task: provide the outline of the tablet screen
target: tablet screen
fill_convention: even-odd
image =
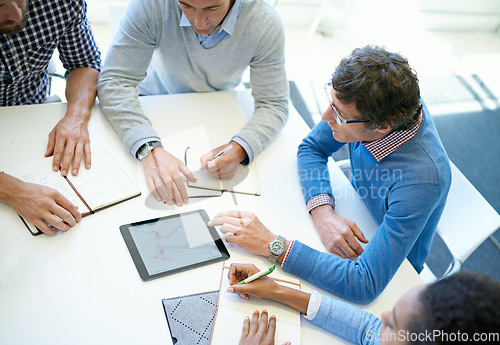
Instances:
[[[195,211],[123,225],[120,229],[136,266],[142,279],[146,280],[166,275],[218,261],[226,260],[229,255],[215,228],[206,226],[209,219],[204,210]]]

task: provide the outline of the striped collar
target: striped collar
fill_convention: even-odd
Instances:
[[[382,138],[369,143],[365,142],[361,142],[378,162],[379,162],[393,152],[398,148],[412,139],[418,131],[421,125],[423,117],[422,116],[422,110],[419,117],[415,121],[413,125],[410,129],[398,131],[393,132],[386,136]]]

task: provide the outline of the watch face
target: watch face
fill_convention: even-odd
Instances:
[[[276,240],[271,243],[270,250],[274,255],[279,255],[283,253],[285,248],[284,243]]]

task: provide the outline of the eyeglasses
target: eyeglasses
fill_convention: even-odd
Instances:
[[[331,83],[327,83],[324,87],[327,98],[330,106],[333,110],[335,114],[335,119],[339,126],[341,126],[344,124],[357,123],[368,122],[372,120],[368,119],[354,119],[346,120],[341,117],[337,109],[333,104],[332,99],[332,85]]]

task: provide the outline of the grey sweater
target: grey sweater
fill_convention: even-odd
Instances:
[[[139,89],[141,94],[160,94],[215,91],[232,89],[240,83],[243,72],[250,66],[250,81],[256,108],[251,119],[236,135],[247,143],[252,151],[250,157],[256,156],[271,143],[286,123],[288,116],[288,87],[284,63],[284,34],[282,24],[276,12],[261,0],[244,0],[243,7],[237,19],[233,35],[228,35],[213,48],[206,49],[201,46],[192,27],[180,27],[181,10],[176,0],[131,0],[108,52],[98,85],[98,92],[101,108],[134,156],[140,142],[160,139],[145,115],[138,99]],[[171,114],[173,127],[175,125],[175,114]]]

